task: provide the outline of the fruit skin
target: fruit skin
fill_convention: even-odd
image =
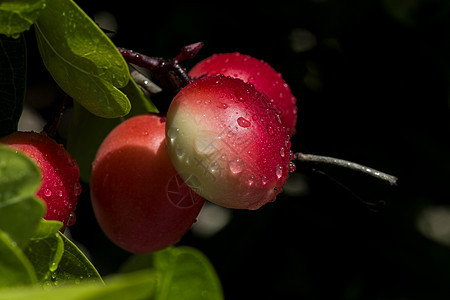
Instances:
[[[193,67],[189,73],[192,78],[199,78],[202,76],[213,76],[219,74],[240,79],[248,83],[253,84],[256,89],[263,94],[271,101],[275,109],[280,115],[281,119],[287,130],[288,134],[294,135],[296,131],[297,113],[296,99],[292,93],[288,85],[283,79],[280,73],[276,72],[267,62],[236,52],[234,53],[228,53],[216,54],[200,62]]]
[[[55,220],[63,222],[62,232],[66,226],[74,223],[74,211],[78,201],[78,197],[81,193],[81,186],[79,182],[79,176],[80,172],[76,162],[64,148],[44,133],[28,132],[15,132],[1,139],[0,142],[6,144],[15,149],[23,152],[35,161],[39,167],[42,175],[42,183],[36,195],[46,203],[47,209],[44,218],[47,220]]]
[[[166,137],[169,153],[175,167],[183,179],[188,180],[201,196],[212,202],[225,207],[243,209],[257,209],[266,203],[274,200],[277,194],[281,192],[289,171],[290,145],[289,138],[278,116],[267,99],[250,85],[241,80],[220,75],[198,79],[184,88],[174,97],[167,114]]]
[[[126,250],[135,253],[150,253],[167,247],[178,241],[188,230],[195,221],[201,208],[204,203],[204,199],[197,195],[181,180],[171,163],[166,147],[164,132],[165,126],[165,119],[155,115],[147,114],[133,117],[123,122],[110,132],[103,142],[98,151],[93,164],[90,187],[91,191],[91,198],[97,221],[107,236],[116,244]]]

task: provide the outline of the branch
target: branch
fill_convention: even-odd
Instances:
[[[388,183],[393,186],[397,185],[398,178],[396,177],[360,164],[345,160],[331,157],[310,154],[296,153],[294,155],[294,160],[302,162],[308,162],[328,164],[342,167],[350,169],[370,175],[376,178],[384,181]]]

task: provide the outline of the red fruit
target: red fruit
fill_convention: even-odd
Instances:
[[[199,194],[208,200],[222,206],[233,208],[256,209],[275,198],[281,191],[288,175],[290,156],[290,142],[282,123],[266,98],[249,84],[239,79],[222,76],[213,76],[199,79],[188,85],[177,94],[170,105],[167,116],[166,133],[167,144],[172,162],[182,178],[189,180]]]
[[[204,203],[203,199],[192,191],[177,174],[170,160],[166,147],[164,132],[165,126],[165,119],[154,115],[139,115],[125,121],[112,130],[100,147],[93,163],[90,186],[92,203],[98,222],[105,233],[112,241],[122,248],[135,253],[148,253],[162,249],[173,244],[181,238],[195,221],[198,214]]]
[[[268,99],[272,102],[273,106],[280,115],[282,121],[287,130],[288,134],[292,135],[296,132],[297,113],[296,100],[286,82],[282,79],[281,74],[277,72],[267,63],[261,60],[235,52],[237,53],[232,53],[216,54],[198,63],[189,73],[192,78],[199,78],[204,75],[211,76],[221,74],[240,79],[251,84]]]
[[[46,202],[47,210],[44,218],[47,220],[56,220],[61,221],[64,225],[61,231],[68,225],[74,224],[74,212],[81,190],[81,186],[79,182],[79,169],[76,162],[64,148],[46,135],[42,133],[30,132],[14,132],[0,140],[0,142],[6,144],[15,149],[22,151],[36,162],[40,169],[42,176],[42,183],[36,195]]]

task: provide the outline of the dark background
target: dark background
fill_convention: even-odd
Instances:
[[[231,223],[211,238],[203,238],[190,233],[179,243],[195,246],[207,255],[218,272],[227,299],[448,299],[450,295],[450,156],[449,148],[450,2],[445,0],[423,0],[333,1],[329,0],[265,1],[254,3],[223,1],[198,2],[154,1],[84,1],[75,1],[92,17],[100,11],[108,11],[117,19],[118,29],[112,40],[118,46],[135,50],[149,55],[170,58],[177,55],[182,46],[200,41],[206,43],[196,59],[183,65],[187,68],[214,53],[238,51],[265,60],[281,73],[297,98],[299,110],[297,133],[292,139],[294,151],[334,156],[362,163],[395,175],[400,178],[398,187],[391,187],[367,176],[331,167],[321,168],[322,173],[312,170],[310,165],[297,165],[300,183],[306,186],[301,192],[281,194],[277,200],[256,211],[232,211]],[[77,210],[77,224],[71,228],[72,236],[87,247],[94,264],[104,276],[115,271],[128,254],[108,242],[96,224],[90,205],[88,187],[84,185],[84,193]],[[36,65],[30,71],[29,87],[51,78],[34,75],[43,70],[42,63],[32,53],[29,60]]]

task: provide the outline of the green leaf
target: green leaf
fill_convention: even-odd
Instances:
[[[83,181],[90,182],[91,164],[94,159],[98,149],[104,139],[110,131],[124,120],[133,116],[146,113],[158,113],[157,109],[151,101],[147,99],[142,91],[137,85],[133,79],[129,79],[128,85],[121,90],[129,97],[132,106],[129,114],[123,118],[107,119],[95,116],[79,105],[75,103],[74,108],[74,116],[67,144],[67,149],[76,160],[80,170],[80,176]]]
[[[33,267],[16,243],[4,232],[0,230],[0,289],[7,287],[11,287],[36,283],[37,281]],[[1,290],[0,294],[2,294]]]
[[[68,94],[93,114],[107,118],[115,118],[128,114],[131,107],[128,98],[119,90],[128,83],[130,77],[127,64],[114,45],[96,24],[71,0],[48,0],[48,4],[36,24],[36,34],[39,50],[46,67],[60,87]]]
[[[45,211],[45,206],[44,202],[34,196],[40,185],[41,175],[40,171],[36,164],[25,155],[11,148],[0,146],[0,230],[3,230],[19,247],[23,247],[28,241],[36,229]]]
[[[41,219],[41,220],[36,230],[31,238],[31,240],[37,240],[46,238],[51,237],[61,229],[63,225],[63,223],[58,221]]]
[[[205,299],[212,300],[219,300],[223,299],[223,295],[220,282],[214,269],[206,257],[199,251],[193,248],[187,247],[171,247],[164,250],[156,252],[152,254],[140,255],[135,255],[130,258],[123,267],[122,271],[128,271],[135,270],[147,267],[153,269],[159,276],[158,284],[155,297],[156,300],[191,300]]]
[[[22,35],[16,39],[9,38],[5,36],[0,35],[0,68],[2,75],[0,78],[0,136],[3,136],[17,130],[17,125],[22,112],[24,98],[25,94],[26,76],[26,46],[24,37]]]
[[[64,252],[60,262],[57,268],[52,275],[53,284],[64,284],[72,282],[78,283],[86,281],[96,281],[103,282],[101,277],[98,272],[93,265],[77,246],[74,245],[65,235],[58,233],[61,238],[62,238],[64,246]]]
[[[34,287],[30,288],[15,289],[3,290],[0,294],[0,300],[27,300],[31,299],[36,300],[97,300],[101,299],[110,300],[137,300],[152,299],[154,292],[157,278],[153,272],[146,270],[127,274],[115,275],[109,278],[106,285],[93,283],[70,285],[49,290]]]
[[[80,250],[59,231],[62,224],[59,222],[42,220],[41,224],[25,250],[25,253],[34,267],[39,282],[43,287],[48,287],[79,283],[86,281],[96,281],[103,282],[97,271],[91,263]]]
[[[14,36],[23,32],[29,29],[32,24],[36,21],[42,11],[45,7],[45,0],[23,0],[19,1],[15,0],[4,0],[0,2],[0,34],[4,34],[8,36]]]

